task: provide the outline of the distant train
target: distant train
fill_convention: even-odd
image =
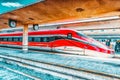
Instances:
[[[108,47],[101,43],[81,33],[77,31],[68,29],[55,29],[57,30],[53,30],[37,31],[33,31],[28,33],[29,37],[28,38],[29,44],[28,42],[29,48],[30,49],[36,49],[43,50],[54,51],[67,53],[78,54],[88,55],[92,56],[109,57],[113,57],[114,53],[114,51]],[[21,47],[22,49],[22,37],[23,33],[21,32],[16,32],[12,33],[1,33],[0,36],[0,46],[4,46]]]

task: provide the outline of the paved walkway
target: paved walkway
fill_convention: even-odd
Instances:
[[[92,70],[103,72],[107,73],[120,75],[120,67],[118,67],[120,64],[120,60],[117,61],[113,60],[115,61],[110,61],[110,59],[105,59],[105,60],[94,57],[95,58],[89,57],[85,57],[77,55],[75,56],[61,55],[56,53],[46,52],[38,52],[30,51],[27,53],[23,53],[23,51],[22,50],[18,50],[5,48],[0,48],[0,54],[5,54],[9,55],[16,56],[29,59],[38,61],[42,61],[44,62],[56,64],[61,65],[68,66],[76,68],[82,68]]]
[[[120,52],[118,53],[116,53],[115,56],[116,58],[120,58]]]

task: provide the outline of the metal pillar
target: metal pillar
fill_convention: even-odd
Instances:
[[[23,35],[22,48],[24,52],[27,52],[28,50],[28,25],[26,24],[25,26],[24,24]]]

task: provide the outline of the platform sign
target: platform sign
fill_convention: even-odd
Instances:
[[[17,9],[22,8],[26,6],[27,6],[40,2],[45,0],[0,0],[0,14],[6,13]]]

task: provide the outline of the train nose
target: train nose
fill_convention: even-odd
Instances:
[[[115,51],[113,50],[109,50],[109,55],[110,53],[111,57],[114,57],[115,55]]]

